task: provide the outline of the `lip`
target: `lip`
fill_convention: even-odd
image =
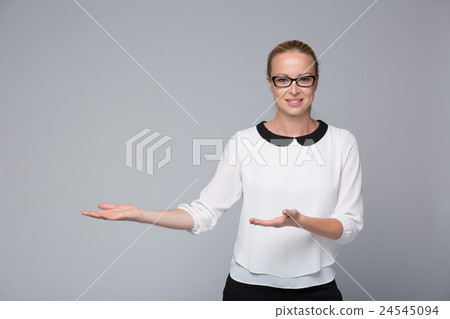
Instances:
[[[286,101],[288,104],[289,105],[293,106],[297,106],[301,104],[303,100],[303,98],[300,98],[296,99],[286,99]],[[299,101],[297,102],[292,102],[294,101]]]

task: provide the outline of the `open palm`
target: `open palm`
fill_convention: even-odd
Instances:
[[[250,218],[249,222],[254,225],[273,227],[277,228],[282,227],[291,226],[296,227],[300,227],[298,221],[299,218],[301,214],[295,209],[284,209],[281,216],[268,220],[263,220],[255,218]]]
[[[121,204],[115,205],[106,203],[102,203],[97,206],[103,210],[96,211],[83,211],[81,214],[99,219],[110,220],[118,220],[135,221],[142,217],[142,211],[138,208],[134,206],[125,204]]]

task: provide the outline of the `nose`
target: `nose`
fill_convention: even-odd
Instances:
[[[294,80],[288,90],[292,95],[295,95],[299,93],[300,92],[300,88],[296,83]]]

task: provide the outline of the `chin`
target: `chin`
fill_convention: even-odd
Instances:
[[[306,108],[303,107],[299,108],[295,108],[291,106],[288,105],[288,107],[280,110],[287,115],[292,116],[302,116],[305,114],[309,114],[310,112],[310,106],[309,106]]]

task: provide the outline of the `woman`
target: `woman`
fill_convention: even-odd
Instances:
[[[319,72],[315,54],[307,44],[295,40],[281,43],[269,54],[267,66],[267,80],[277,106],[277,113],[274,119],[235,133],[226,146],[214,177],[202,191],[198,199],[189,204],[180,204],[177,209],[162,211],[146,210],[127,205],[100,204],[101,211],[84,211],[83,215],[110,220],[127,220],[154,224],[165,227],[188,230],[195,234],[211,230],[216,224],[221,215],[242,196],[244,197],[238,233],[231,263],[230,270],[223,293],[223,300],[343,300],[335,281],[335,261],[338,245],[352,241],[362,228],[363,224],[362,180],[357,141],[350,132],[310,118],[311,107],[318,84]]]

